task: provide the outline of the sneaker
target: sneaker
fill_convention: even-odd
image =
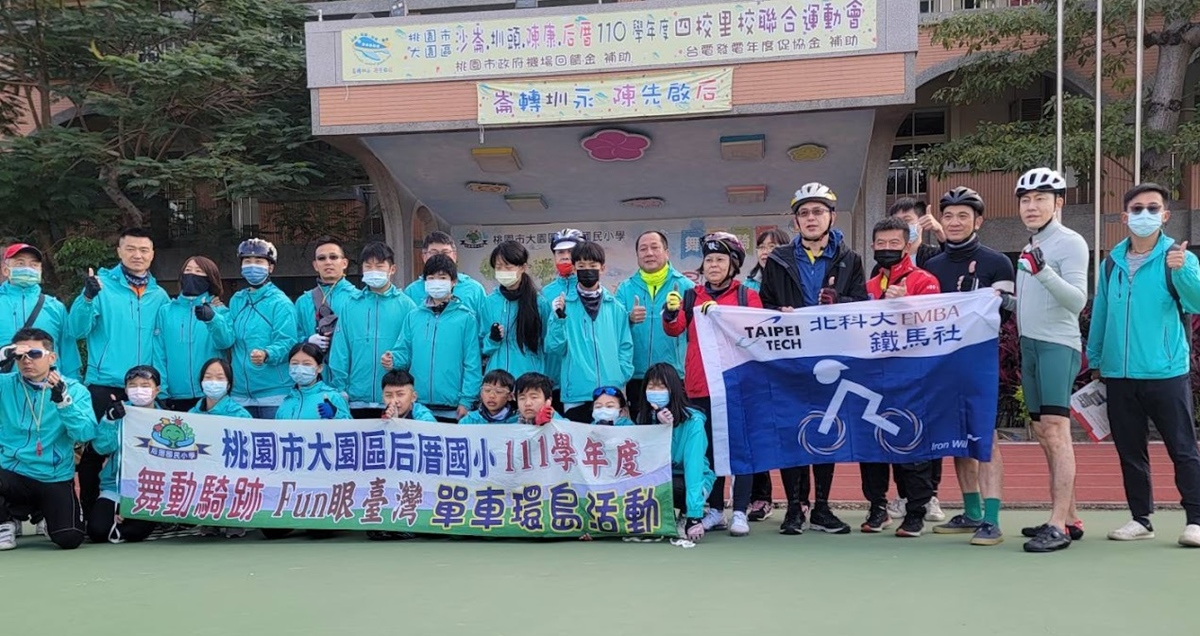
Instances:
[[[717,530],[725,530],[727,527],[724,516],[723,510],[717,510],[709,508],[701,520],[703,526],[706,532]]]
[[[906,516],[906,511],[907,499],[898,497],[889,502],[886,508],[888,516],[892,519],[901,519]]]
[[[869,512],[865,521],[860,528],[861,532],[866,533],[879,533],[890,526],[891,522],[886,508],[872,507]]]
[[[909,538],[913,538],[920,537],[924,528],[924,521],[923,516],[911,515],[905,517],[902,523],[895,532],[896,537]]]
[[[850,526],[837,517],[827,505],[815,507],[812,512],[809,523],[811,529],[833,534],[847,534],[851,532]]]
[[[1075,522],[1066,526],[1070,537],[1072,541],[1078,541],[1082,539],[1084,535],[1083,520],[1076,520]],[[1043,524],[1035,527],[1025,527],[1021,529],[1022,536],[1031,538],[1037,536],[1048,524]]]
[[[366,531],[367,540],[378,541],[386,541],[407,540],[415,538],[415,534],[408,532],[382,531]]]
[[[202,537],[216,537],[221,533],[221,529],[216,527],[208,526],[198,526],[197,531],[198,535]]]
[[[15,538],[19,538],[23,536],[24,533],[23,528],[23,523],[18,521],[15,524]]]
[[[762,521],[771,517],[774,507],[772,501],[755,501],[750,506],[748,513],[748,520],[752,522]]]
[[[1003,535],[999,527],[990,523],[984,522],[978,528],[970,541],[970,545],[989,546],[998,545],[1004,541]]]
[[[224,536],[228,539],[243,538],[247,533],[246,528],[236,527],[224,528]]]
[[[1152,529],[1148,528],[1136,520],[1132,520],[1121,527],[1111,531],[1107,535],[1108,539],[1118,541],[1123,541],[1146,540],[1155,538],[1155,534]]]
[[[951,518],[948,522],[934,527],[932,531],[936,534],[955,534],[972,533],[976,532],[983,523],[983,521],[970,518],[962,514],[958,514]]]
[[[1024,544],[1024,551],[1034,553],[1045,553],[1062,550],[1070,547],[1071,541],[1069,535],[1065,534],[1055,526],[1051,526],[1047,525],[1033,538],[1028,541]]]
[[[1200,524],[1188,524],[1179,538],[1178,542],[1181,546],[1190,547],[1200,547]]]
[[[17,523],[12,521],[8,521],[0,523],[0,551],[10,550],[16,548],[16,539]]]
[[[946,520],[946,513],[942,510],[938,498],[935,496],[929,501],[924,519],[930,522],[942,522]]]
[[[805,517],[805,507],[801,504],[789,504],[786,511],[785,518],[780,527],[780,533],[786,535],[800,535],[804,533]]]
[[[731,521],[729,525],[729,535],[736,537],[744,537],[750,535],[750,528],[746,512],[736,511],[732,513]]]
[[[48,536],[47,531],[47,527],[46,522],[43,518],[42,520],[38,521],[35,527],[35,534],[42,536]]]

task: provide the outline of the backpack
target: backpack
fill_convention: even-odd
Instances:
[[[1176,305],[1179,317],[1183,326],[1185,333],[1186,341],[1190,351],[1192,346],[1192,318],[1185,310],[1171,275],[1171,269],[1164,267],[1166,274],[1166,286],[1169,293]],[[1104,265],[1104,278],[1106,282],[1110,284],[1111,275],[1115,267],[1115,262],[1110,255],[1105,258]]]
[[[689,288],[685,293],[683,298],[682,309],[689,325],[693,318],[693,312],[697,296],[694,288]],[[736,291],[738,306],[744,307],[748,306],[748,293],[747,288],[743,285],[739,284]]]

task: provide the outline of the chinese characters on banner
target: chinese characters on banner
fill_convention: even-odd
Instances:
[[[575,121],[677,115],[727,111],[732,109],[732,68],[713,68],[678,73],[534,82],[482,82],[477,84],[478,100],[478,123],[482,125]]]
[[[431,81],[468,78],[606,71],[619,69],[746,62],[876,49],[878,37],[876,0],[828,0],[798,1],[762,0],[752,3],[712,3],[699,5],[508,19],[461,20],[342,30],[341,35],[342,81]]]
[[[131,408],[123,422],[120,510],[127,517],[175,523],[266,528],[374,530],[512,537],[568,537],[585,535],[675,535],[672,495],[671,430],[668,426],[602,427],[555,421],[543,427],[515,425],[461,426],[403,420],[256,420]]]

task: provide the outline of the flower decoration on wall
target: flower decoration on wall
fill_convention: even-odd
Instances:
[[[617,129],[604,129],[586,137],[581,141],[581,145],[593,160],[604,162],[627,161],[635,161],[641,159],[651,144],[650,138],[644,135],[632,133]]]

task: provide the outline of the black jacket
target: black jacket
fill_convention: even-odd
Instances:
[[[802,289],[802,283],[797,269],[794,243],[789,243],[775,248],[768,258],[762,273],[762,281],[759,293],[764,307],[770,309],[785,307],[799,308],[807,306]],[[866,281],[861,257],[842,242],[838,246],[833,259],[827,262],[827,269],[819,279],[826,282],[830,276],[834,276],[834,286],[839,296],[839,302],[853,302],[867,300]]]

